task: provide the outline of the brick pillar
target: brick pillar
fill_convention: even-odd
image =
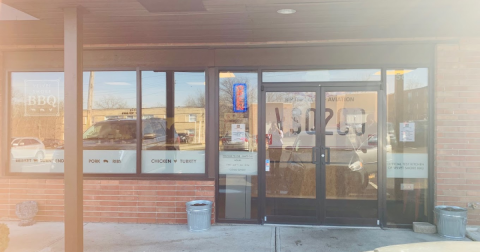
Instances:
[[[457,44],[443,44],[437,46],[436,79],[436,140],[435,144],[436,150],[436,205],[453,205],[463,207],[469,207],[468,225],[480,225],[480,204],[477,211],[468,205],[480,202],[480,39],[476,40],[463,40]]]
[[[83,118],[83,89],[82,85],[83,81],[83,14],[80,7],[70,7],[64,9],[64,60],[65,92],[64,94],[65,102],[64,106],[65,110],[64,116],[65,126],[65,139],[64,143],[65,167],[64,177],[65,185],[65,251],[72,252],[83,252],[83,144],[82,136]]]

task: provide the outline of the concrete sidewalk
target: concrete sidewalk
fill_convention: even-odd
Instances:
[[[291,252],[300,251],[351,252],[366,251],[387,245],[446,240],[436,235],[417,234],[410,230],[400,229],[393,229],[383,230],[376,228],[362,228],[312,227],[269,226],[255,225],[214,225],[210,231],[198,233],[190,233],[185,225],[129,224],[103,223],[85,223],[84,228],[84,251],[148,252],[159,251],[216,251],[220,252],[231,251],[276,251]],[[29,227],[19,227],[16,222],[6,222],[10,228],[10,244],[6,252],[51,252],[64,251],[64,228],[63,223],[38,223]]]

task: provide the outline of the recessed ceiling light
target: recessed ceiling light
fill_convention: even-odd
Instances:
[[[281,9],[276,12],[280,14],[285,14],[285,15],[289,14],[293,14],[296,13],[296,10],[292,9]]]

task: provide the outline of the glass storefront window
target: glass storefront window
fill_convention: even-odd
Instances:
[[[137,144],[136,131],[136,71],[92,71],[83,73],[83,150],[84,159],[83,167],[84,173],[109,174],[131,174],[136,173],[136,148]],[[63,146],[60,146],[52,152],[51,168],[51,172],[64,172],[64,155]]]
[[[218,218],[223,219],[256,219],[258,215],[257,211],[258,201],[257,171],[258,157],[257,153],[258,135],[258,80],[257,82],[258,74],[254,72],[220,72],[219,79],[220,90],[219,105],[219,166],[218,197],[217,201],[218,207]]]
[[[141,71],[141,115],[137,115],[137,87],[135,71],[97,71],[84,73],[83,133],[84,169],[85,174],[136,174],[138,158],[141,163],[138,173],[157,174],[205,174],[205,72]],[[328,162],[325,167],[325,216],[329,218],[376,218],[378,214],[378,187],[382,184],[378,177],[377,126],[380,122],[377,91],[354,91],[346,89],[326,91],[324,98],[326,107],[325,146],[328,150]],[[387,224],[410,224],[414,221],[428,221],[428,186],[429,146],[427,137],[429,132],[429,112],[428,68],[392,69],[386,71],[386,148],[386,174]],[[218,111],[219,160],[217,215],[219,219],[253,220],[258,218],[258,99],[258,72],[219,72],[219,98]],[[45,173],[62,173],[64,169],[64,76],[62,72],[13,72],[11,76],[9,136],[11,172]],[[267,135],[259,138],[267,143],[265,153],[269,168],[266,172],[266,213],[271,215],[274,203],[285,197],[316,199],[315,165],[293,174],[290,161],[296,158],[308,160],[311,156],[316,127],[307,117],[314,118],[317,98],[315,93],[294,93],[277,91],[266,94],[266,131]],[[380,69],[358,69],[354,70],[268,71],[263,73],[264,82],[353,81],[380,81]],[[282,156],[275,151],[274,133],[282,131]],[[297,216],[316,216],[315,212],[294,212]]]
[[[10,172],[44,173],[52,172],[52,160],[56,148],[63,145],[64,135],[64,76],[62,72],[16,72],[11,74],[11,93],[10,116]]]
[[[288,71],[269,71],[263,72],[263,81],[266,82],[329,82],[352,81],[381,81],[381,69],[342,69],[340,70],[322,70]]]
[[[162,72],[146,71],[142,72],[142,116],[137,115],[137,84],[135,71],[94,71],[83,73],[83,126],[84,174],[137,174],[137,142],[141,140],[142,172],[147,173],[195,174],[205,173],[205,72]],[[10,145],[11,155],[10,172],[64,173],[64,76],[62,72],[16,72],[11,74],[12,97],[11,95]],[[137,139],[137,127],[141,116],[141,139]]]
[[[387,150],[387,224],[410,224],[415,221],[428,221],[428,198],[428,146],[427,137],[429,130],[428,124],[429,120],[428,113],[429,96],[428,87],[428,69],[424,68],[414,69],[393,69],[387,71],[387,142],[391,143]]]
[[[142,130],[143,134],[142,155],[142,173],[182,174],[205,173],[205,72],[164,72],[142,71]]]

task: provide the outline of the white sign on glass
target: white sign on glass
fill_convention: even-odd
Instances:
[[[399,138],[401,142],[414,142],[415,140],[415,123],[400,123],[400,134]]]
[[[257,170],[258,164],[257,156],[258,156],[256,152],[232,151],[221,151],[219,154],[219,173],[223,175],[257,175]]]
[[[142,150],[142,173],[158,173],[167,174],[196,173],[196,174],[205,172],[205,150],[190,151],[182,150],[183,151],[168,150],[164,151],[150,150]]]
[[[83,169],[84,173],[136,173],[136,150],[83,150]],[[50,172],[60,173],[64,171],[64,150],[57,149],[53,153],[51,159],[45,160],[52,163]]]
[[[408,153],[387,153],[387,178],[428,178],[428,154]]]
[[[245,124],[232,124],[231,127],[232,132],[231,141],[232,143],[245,142]]]
[[[205,173],[205,151],[185,151],[163,150],[142,150],[142,173],[157,173],[168,174],[191,173]],[[136,150],[83,150],[83,163],[84,173],[136,173]],[[50,172],[64,172],[64,150],[55,150],[51,158],[47,158],[41,162],[49,163]]]

